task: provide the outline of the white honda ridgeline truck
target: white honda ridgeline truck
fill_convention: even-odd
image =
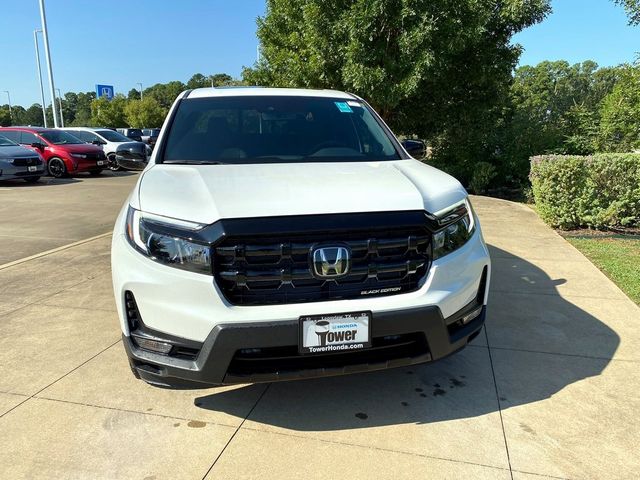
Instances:
[[[256,88],[206,88],[182,92],[170,110],[152,156],[116,221],[112,246],[113,282],[125,349],[135,376],[157,386],[182,387],[297,379],[370,371],[434,361],[459,350],[479,334],[484,322],[491,261],[465,189],[454,178],[411,157],[384,122],[362,98],[338,91]]]

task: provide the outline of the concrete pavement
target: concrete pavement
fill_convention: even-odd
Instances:
[[[138,173],[103,171],[102,175],[95,177],[85,174],[70,178],[58,179],[43,176],[37,184],[28,184],[20,180],[0,182],[0,265],[106,232],[112,228],[116,215],[138,178]]]
[[[494,260],[489,315],[485,332],[464,351],[436,364],[375,373],[298,382],[175,391],[154,388],[132,378],[121,343],[109,277],[108,236],[0,270],[0,478],[182,478],[189,479],[376,478],[517,479],[556,478],[637,479],[640,457],[636,451],[640,439],[639,308],[569,244],[542,223],[528,207],[505,201],[478,197],[473,200]]]

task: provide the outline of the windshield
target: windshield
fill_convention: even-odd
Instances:
[[[115,131],[109,130],[100,130],[95,132],[96,133],[101,136],[108,141],[113,142],[129,142],[132,140]]]
[[[7,138],[1,135],[0,136],[0,146],[16,146],[18,145]]]
[[[319,161],[371,161],[394,160],[400,158],[389,136],[367,107],[361,101],[330,98],[291,96],[240,96],[234,97],[185,99],[180,104],[168,135],[163,163],[293,163]]]
[[[49,142],[56,145],[81,144],[86,143],[74,136],[66,132],[58,130],[50,130],[52,131],[41,132],[40,136],[47,140]]]

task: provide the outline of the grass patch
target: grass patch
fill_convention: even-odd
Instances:
[[[598,235],[569,233],[564,237],[588,258],[637,304],[640,305],[640,237],[615,235]]]

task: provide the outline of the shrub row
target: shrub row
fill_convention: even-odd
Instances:
[[[548,155],[532,157],[530,176],[536,207],[544,221],[554,227],[565,229],[588,227],[600,229],[611,227],[640,227],[640,154],[596,154],[591,156]]]

